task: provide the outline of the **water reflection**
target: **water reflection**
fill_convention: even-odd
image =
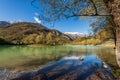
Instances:
[[[112,48],[106,47],[102,47],[86,46],[39,46],[35,47],[21,46],[0,46],[0,69],[6,69],[4,68],[15,69],[19,69],[23,70],[28,69],[33,69],[50,62],[54,62],[57,61],[62,58],[66,56],[84,56],[84,57],[88,55],[92,54],[96,56],[97,55],[99,57],[104,61],[108,63],[111,63],[116,64],[114,50]]]
[[[107,65],[108,66],[105,70],[103,67],[103,64],[101,63],[103,63],[101,59],[94,55],[90,54],[91,55],[84,56],[68,56],[61,59],[60,60],[55,62],[51,64],[46,65],[41,69],[33,73],[29,73],[24,75],[19,78],[13,79],[16,80],[94,80],[92,79],[97,80],[114,80],[114,78],[110,71],[110,67]],[[82,57],[82,59],[80,58]]]

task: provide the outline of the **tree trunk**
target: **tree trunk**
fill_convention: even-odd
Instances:
[[[116,35],[117,39],[116,44],[116,56],[117,62],[120,68],[120,26],[119,26],[116,31]]]
[[[113,21],[115,25],[114,28],[115,26],[116,32],[116,59],[119,66],[120,68],[120,0],[105,0],[108,1],[106,4],[110,11],[110,13],[112,16]]]

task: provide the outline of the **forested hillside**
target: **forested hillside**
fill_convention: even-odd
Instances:
[[[70,38],[66,35],[57,30],[53,30],[49,29],[46,27],[40,24],[33,23],[23,22],[17,22],[19,23],[14,23],[5,27],[1,27],[0,30],[0,38],[5,42],[13,44],[22,44],[20,45],[25,44],[47,44],[49,45],[62,44],[66,43],[70,41]]]
[[[112,27],[108,26],[107,26],[102,29],[100,30],[102,31],[98,31],[100,32],[91,36],[88,36],[88,35],[85,37],[80,38],[72,42],[72,44],[76,44],[85,45],[100,45],[104,43],[105,44],[106,43],[107,44],[111,43],[109,44],[114,44],[114,37],[116,36],[114,36]]]

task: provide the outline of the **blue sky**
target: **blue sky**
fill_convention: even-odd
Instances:
[[[35,14],[40,12],[39,11],[39,10],[35,8],[32,6],[31,5],[31,1],[33,0],[0,0],[0,21],[18,21],[33,22],[37,22],[33,19],[35,18]],[[90,28],[89,26],[89,22],[88,19],[80,20],[82,19],[75,20],[71,18],[71,19],[66,20],[62,20],[56,23],[54,27],[51,27],[51,25],[43,24],[45,25],[49,28],[53,28],[59,30],[63,32],[74,32],[87,33]]]

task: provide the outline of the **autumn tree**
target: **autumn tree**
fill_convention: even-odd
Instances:
[[[99,35],[100,38],[104,40],[104,39],[108,39],[109,38],[114,39],[114,43],[116,46],[116,31],[114,26],[113,28],[113,24],[111,22],[111,18],[110,17],[106,17],[102,16],[104,17],[98,17],[94,19],[96,20],[91,21],[90,27],[91,25],[92,29],[92,35],[94,36],[95,35]],[[105,36],[102,35],[104,32]],[[104,37],[104,38],[103,39],[103,37]]]

